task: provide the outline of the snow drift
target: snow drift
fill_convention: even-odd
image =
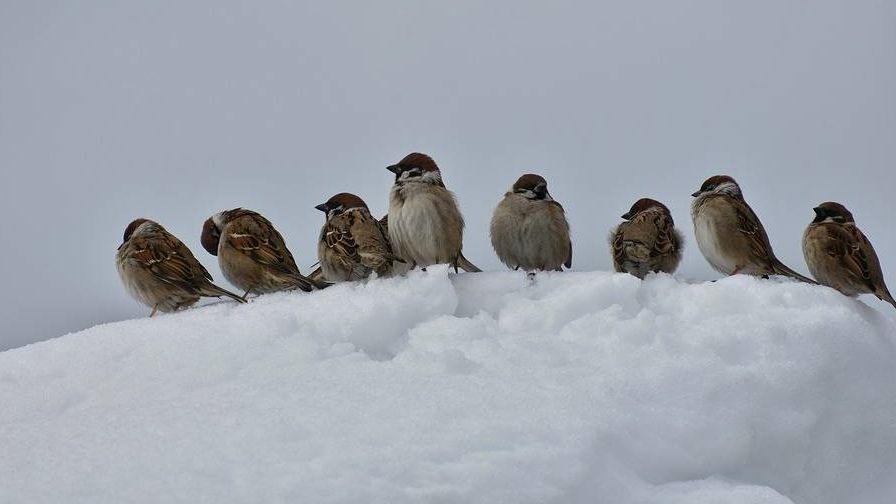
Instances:
[[[739,276],[693,286],[663,274],[640,281],[630,276],[600,272],[543,274],[532,285],[521,272],[450,275],[443,267],[399,278],[336,286],[321,292],[267,295],[245,306],[222,303],[177,314],[104,325],[47,342],[0,353],[0,501],[15,502],[598,503],[890,503],[896,498],[896,326],[892,318],[826,288]]]

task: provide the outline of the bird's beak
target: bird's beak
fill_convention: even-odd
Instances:
[[[631,214],[629,211],[621,216],[622,219],[628,220],[631,218]]]
[[[401,172],[401,167],[397,164],[389,166],[387,166],[386,169],[393,173],[397,175]]]
[[[823,210],[819,207],[818,207],[813,208],[813,209],[816,215],[814,219],[813,218],[813,223],[817,223],[821,222],[825,220],[826,216]]]
[[[690,196],[694,197],[698,197],[702,192],[699,190],[695,192]]]
[[[325,203],[321,203],[323,204],[316,205],[315,208],[325,213],[328,213],[329,209],[328,205]]]

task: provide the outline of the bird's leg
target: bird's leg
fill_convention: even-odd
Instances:
[[[158,303],[153,306],[151,313],[149,317],[151,318],[156,314],[158,307]]]
[[[243,301],[247,301],[247,296],[251,293],[252,289],[251,287],[248,289],[247,289],[242,297]]]

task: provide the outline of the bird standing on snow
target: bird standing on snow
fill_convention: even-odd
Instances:
[[[614,266],[616,272],[626,272],[643,279],[649,272],[661,272],[672,273],[677,269],[682,257],[683,239],[680,232],[675,228],[671,213],[665,205],[653,199],[643,198],[633,204],[630,210],[620,217],[627,220],[615,228],[609,237]]]
[[[286,290],[299,289],[307,291],[324,286],[309,279],[301,274],[292,255],[286,246],[283,238],[270,221],[254,211],[238,208],[218,213],[206,220],[203,226],[201,241],[203,246],[209,253],[218,257],[220,268],[229,282],[245,292],[244,296],[250,293],[262,294]]]
[[[379,223],[371,214],[365,202],[358,196],[348,193],[340,193],[333,196],[326,202],[314,207],[326,214],[326,220],[321,230],[318,246],[318,255],[323,276],[331,282],[360,280],[367,277],[374,271],[379,277],[391,275],[394,256],[386,233]]]
[[[572,251],[569,226],[562,206],[552,198],[548,191],[545,178],[534,174],[525,174],[519,178],[495,209],[490,226],[491,243],[499,258],[507,266],[515,270],[521,268],[527,271],[540,270],[562,270],[562,266],[571,267]]]
[[[386,168],[395,174],[395,181],[390,191],[390,205],[388,215],[389,237],[395,253],[412,267],[446,263],[469,272],[481,271],[464,257],[461,251],[464,222],[453,194],[444,185],[439,168],[430,156],[419,153],[411,153],[403,158],[400,162]]]
[[[124,285],[131,296],[152,308],[151,317],[158,311],[170,312],[193,305],[202,297],[217,297],[226,296],[239,302],[245,302],[241,297],[213,284],[211,276],[185,245],[156,222],[143,218],[132,221],[124,232],[123,243],[119,246],[116,258],[117,269]]]
[[[815,282],[784,265],[775,255],[764,227],[754,212],[744,199],[740,187],[732,177],[724,175],[717,175],[706,180],[699,191],[693,193],[694,199],[691,206],[691,213],[695,228],[696,241],[701,252],[714,269],[727,275],[742,273],[757,276],[782,275],[810,283]]]
[[[803,236],[803,250],[810,272],[822,284],[833,288],[848,296],[870,293],[896,307],[896,302],[886,286],[877,254],[868,239],[856,225],[852,214],[843,205],[833,202],[824,202],[814,209],[816,216],[806,229]]]

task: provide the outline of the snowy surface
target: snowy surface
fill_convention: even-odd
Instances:
[[[822,287],[738,277],[693,286],[665,275],[639,280],[605,272],[544,274],[533,284],[516,272],[451,276],[442,268],[402,278],[338,286],[314,294],[270,294],[244,306],[222,303],[171,315],[109,324],[0,354],[0,502],[587,503],[891,503],[896,496],[896,321],[862,303]]]

